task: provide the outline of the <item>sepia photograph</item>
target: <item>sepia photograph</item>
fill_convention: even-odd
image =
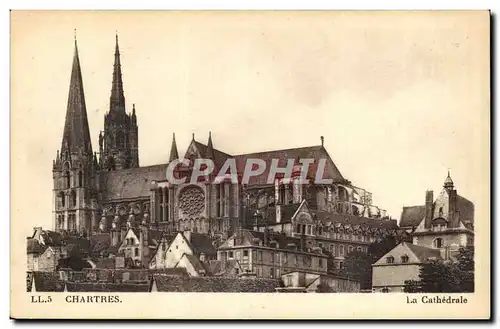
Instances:
[[[482,11],[15,11],[11,11],[11,233],[11,318],[145,319],[270,318],[490,318],[490,12]]]

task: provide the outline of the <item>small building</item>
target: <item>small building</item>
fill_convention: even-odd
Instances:
[[[308,248],[303,239],[287,236],[283,233],[278,233],[266,231],[261,232],[246,230],[239,230],[218,248],[218,259],[222,262],[224,267],[226,262],[236,260],[244,273],[253,273],[260,278],[280,278],[282,273],[297,270],[301,270],[319,274],[327,274],[327,261],[328,255],[322,253],[321,248]]]
[[[63,247],[62,238],[61,234],[48,230],[44,230],[40,227],[35,227],[33,235],[27,238],[27,267],[28,271],[55,271],[58,265],[59,260],[67,256],[66,248]]]
[[[149,292],[150,288],[150,281],[144,281],[142,282],[133,282],[135,283],[125,282],[116,283],[110,282],[66,282],[66,291],[69,292]]]
[[[419,280],[420,267],[425,262],[431,260],[442,260],[441,251],[438,249],[430,248],[412,244],[407,242],[401,242],[372,265],[372,288],[373,292],[404,292],[405,280]]]
[[[426,247],[447,250],[447,257],[452,257],[457,252],[460,247],[474,246],[474,204],[465,198],[457,194],[454,184],[448,171],[443,188],[435,200],[433,191],[426,191],[425,198],[425,204],[416,206],[404,207],[401,216],[400,226],[405,229],[412,232],[413,244]]]
[[[217,251],[213,244],[213,240],[206,234],[187,232],[179,232],[171,242],[165,241],[160,242],[149,263],[149,269],[157,269],[183,267],[187,269],[188,273],[192,276],[202,276],[207,274],[207,269],[206,264],[211,260],[215,260],[217,256]]]

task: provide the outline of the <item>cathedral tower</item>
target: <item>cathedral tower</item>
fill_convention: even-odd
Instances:
[[[105,115],[104,126],[104,134],[99,134],[99,149],[103,170],[116,170],[139,167],[138,144],[138,130],[136,113],[134,103],[131,115],[126,113],[125,99],[124,94],[118,40],[118,36],[116,36],[115,56],[113,72],[112,89],[111,91],[109,112]]]
[[[56,231],[66,230],[71,232],[90,233],[92,225],[96,223],[96,211],[97,205],[94,192],[95,180],[95,174],[98,170],[97,157],[92,151],[81,70],[76,39],[75,37],[74,53],[65,121],[61,149],[57,151],[56,158],[53,162],[54,201],[53,216],[53,226]]]

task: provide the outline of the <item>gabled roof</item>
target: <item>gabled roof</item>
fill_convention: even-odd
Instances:
[[[425,205],[420,205],[416,206],[411,206],[403,207],[403,209],[399,225],[401,227],[407,228],[410,227],[417,227],[424,218],[425,216]]]
[[[214,276],[235,276],[234,268],[237,268],[239,273],[243,272],[241,266],[238,260],[234,259],[229,259],[224,262],[220,260],[211,260],[205,263],[205,266],[209,275]]]
[[[62,292],[64,289],[64,282],[60,278],[58,272],[33,272],[33,283],[35,284],[35,288],[37,292]]]
[[[280,223],[287,223],[291,221],[292,217],[300,206],[300,204],[296,203],[294,204],[281,205],[281,219]],[[268,225],[272,225],[277,223],[276,220],[276,207],[270,207],[263,210],[264,212],[262,217],[258,219],[258,225],[263,225],[267,222]],[[253,217],[254,213],[249,213],[249,217],[246,218],[252,218],[252,225],[256,224],[255,223],[255,219]]]
[[[106,201],[124,199],[149,198],[149,195],[152,181],[160,181],[166,179],[166,171],[169,164],[161,164],[150,166],[126,169],[121,170],[101,172],[103,183],[103,199]]]
[[[459,212],[460,220],[473,223],[474,221],[474,205],[472,202],[465,198],[459,195],[457,195],[457,209],[455,209]]]
[[[63,241],[63,237],[61,233],[49,230],[43,230],[40,235],[40,236],[43,240],[44,244],[48,246],[55,246],[53,247],[61,246]]]
[[[206,272],[206,270],[199,260],[195,255],[189,254],[184,253],[181,258],[185,257],[197,272],[200,273]]]
[[[39,255],[43,253],[48,247],[39,243],[38,240],[31,238],[27,238],[27,253],[30,254],[35,254]]]
[[[191,236],[189,242],[191,246],[194,253],[198,255],[201,253],[204,253],[208,255],[212,255],[216,254],[217,251],[213,244],[213,241],[208,235],[199,233],[191,233]]]
[[[243,292],[256,293],[275,292],[275,289],[280,286],[280,281],[275,279],[251,278],[239,278],[217,277],[191,277],[187,278],[162,276],[154,276],[156,286],[159,292]]]
[[[439,249],[435,249],[416,245],[409,243],[404,243],[415,255],[421,262],[424,262],[431,258],[442,259],[441,254]]]

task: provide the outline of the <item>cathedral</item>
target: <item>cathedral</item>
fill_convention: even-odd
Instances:
[[[104,116],[104,129],[99,135],[98,150],[93,149],[90,136],[80,62],[76,39],[74,45],[74,52],[66,114],[61,146],[53,163],[53,222],[54,230],[90,235],[124,227],[137,227],[142,225],[164,231],[188,231],[222,237],[226,237],[241,228],[251,228],[255,223],[255,213],[272,213],[272,209],[287,205],[300,205],[305,200],[309,209],[349,217],[360,217],[381,222],[390,221],[384,210],[372,204],[372,193],[354,185],[342,175],[325,148],[323,136],[320,145],[247,154],[228,154],[216,148],[210,133],[206,144],[196,140],[194,135],[183,158],[179,156],[174,134],[172,140],[168,163],[140,167],[138,140],[138,119],[134,103],[127,111],[122,78],[118,35],[116,41],[109,110]],[[247,159],[262,159],[268,166],[262,174],[254,176],[245,184],[224,178],[216,183],[209,183],[205,181],[189,182],[179,185],[169,183],[166,175],[168,164],[180,158],[185,159],[210,159],[218,169],[227,160],[233,158],[240,173]],[[320,159],[326,159],[323,176],[332,183],[300,185],[293,180],[278,176],[272,185],[266,179],[272,159],[278,159],[283,165],[288,159],[314,159],[313,170]],[[182,176],[192,171],[192,164],[176,168],[176,174]]]

